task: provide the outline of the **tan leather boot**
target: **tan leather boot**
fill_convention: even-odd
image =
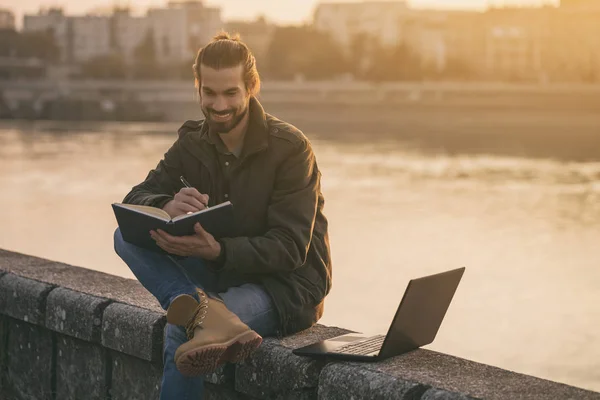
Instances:
[[[226,362],[239,362],[246,358],[258,348],[262,341],[262,337],[246,325],[219,300],[208,298],[204,292],[198,289],[200,303],[193,297],[189,295],[180,295],[173,300],[167,311],[167,319],[169,323],[185,327],[189,341],[183,344],[176,350],[175,360],[178,369],[184,376],[196,376],[210,373]]]

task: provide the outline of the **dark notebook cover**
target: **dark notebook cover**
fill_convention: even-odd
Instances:
[[[192,214],[179,216],[171,220],[168,216],[150,215],[159,213],[163,211],[155,208],[116,203],[111,204],[123,238],[127,242],[149,249],[164,252],[150,236],[150,230],[160,229],[174,236],[195,235],[194,226],[197,222],[201,224],[203,228],[217,239],[231,235],[233,224],[233,206],[229,201]]]

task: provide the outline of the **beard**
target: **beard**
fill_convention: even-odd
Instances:
[[[202,111],[205,116],[210,129],[217,133],[228,133],[240,124],[240,123],[248,112],[249,108],[249,103],[237,109],[229,109],[222,111],[217,112],[217,111],[209,107],[203,107]],[[215,120],[214,117],[216,115],[222,115],[232,113],[230,120],[223,122]]]

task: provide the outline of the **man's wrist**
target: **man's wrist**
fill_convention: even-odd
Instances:
[[[217,255],[213,261],[216,264],[220,267],[224,265],[226,256],[225,247],[224,243],[221,241],[217,241],[218,246],[218,250],[219,250]]]

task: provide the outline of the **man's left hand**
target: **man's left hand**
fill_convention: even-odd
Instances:
[[[154,239],[158,246],[169,253],[181,256],[190,257],[196,257],[208,260],[215,260],[219,256],[221,249],[220,243],[209,233],[205,231],[199,223],[194,225],[195,235],[177,237],[169,234],[162,230],[150,231],[150,235]]]

